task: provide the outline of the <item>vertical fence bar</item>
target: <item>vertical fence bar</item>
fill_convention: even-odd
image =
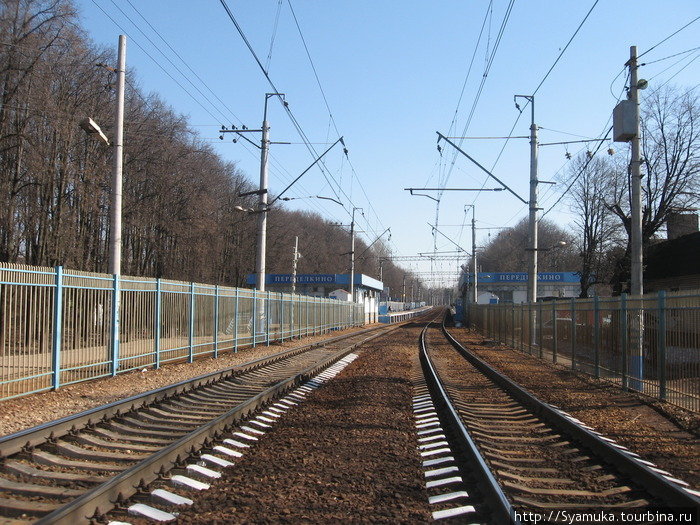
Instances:
[[[190,302],[189,329],[189,338],[188,336],[189,351],[188,362],[192,363],[194,359],[194,326],[195,304],[194,286],[194,282],[190,282]]]
[[[627,294],[622,292],[620,302],[620,322],[622,355],[621,372],[622,387],[627,389],[628,383],[628,365],[627,361],[628,357],[628,330],[627,307]]]
[[[539,346],[539,350],[538,355],[541,360],[543,357],[543,317],[542,313],[543,307],[543,303],[539,302],[538,310],[539,326],[538,342]]]
[[[155,300],[154,325],[154,368],[156,369],[160,368],[161,330],[162,287],[161,278],[156,278],[156,295]]]
[[[600,378],[600,317],[599,298],[597,294],[594,297],[594,375],[596,378]]]
[[[251,316],[252,321],[251,326],[252,324],[252,345],[254,349],[256,345],[256,339],[258,316],[257,302],[258,300],[258,294],[257,290],[253,290],[253,301],[252,318]]]
[[[576,365],[576,308],[576,303],[574,297],[571,300],[571,369],[575,371]]]
[[[266,346],[269,346],[270,342],[270,324],[271,318],[270,320],[271,315],[270,300],[270,292],[268,289],[266,296],[265,302],[266,308],[265,307],[266,316],[265,314],[266,332]]]
[[[116,376],[119,366],[120,329],[120,282],[118,274],[113,274],[113,281],[112,316],[111,357],[111,375]]]
[[[516,344],[515,337],[515,304],[511,302],[511,339],[510,337],[511,343],[511,348],[515,348]]]
[[[556,301],[552,301],[552,349],[552,361],[555,365],[557,363],[558,341],[557,315],[557,306]]]
[[[214,348],[214,358],[218,358],[218,345],[219,323],[219,285],[215,285],[214,308],[214,336],[213,340]]]
[[[238,337],[239,312],[239,289],[237,288],[235,289],[234,310],[234,353],[237,353],[239,344]]]
[[[53,371],[52,386],[55,391],[60,387],[61,361],[62,333],[63,317],[63,266],[55,266],[55,284],[53,321],[54,325],[52,347],[52,369]]]
[[[523,343],[525,335],[524,314],[524,307],[522,303],[521,303],[519,308],[520,310],[520,351],[523,352],[524,350]]]
[[[667,396],[666,387],[666,327],[666,291],[658,291],[658,323],[657,327],[658,345],[657,349],[659,390],[659,398],[665,401]]]

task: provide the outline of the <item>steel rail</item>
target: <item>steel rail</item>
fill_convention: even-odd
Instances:
[[[224,370],[209,373],[171,385],[136,395],[30,428],[0,438],[0,459],[34,447],[69,434],[79,429],[91,426],[105,419],[112,418],[161,400],[228,378],[268,365],[285,358],[369,332],[384,328],[380,326],[326,339],[280,352],[251,361],[242,365],[234,366]]]
[[[440,419],[446,418],[445,426],[451,429],[459,441],[460,448],[466,452],[472,465],[476,466],[475,473],[480,481],[479,488],[484,493],[493,523],[519,525],[520,521],[516,519],[514,509],[479,451],[451,401],[427,351],[425,336],[428,329],[434,321],[430,321],[421,332],[419,341],[420,349],[420,360],[429,390],[434,397],[434,404],[441,409],[439,415]]]
[[[398,329],[403,323],[394,325],[381,325],[287,350],[221,371],[207,374],[93,409],[5,437],[0,439],[0,459],[19,452],[29,451],[36,446],[54,442],[63,435],[76,435],[82,430],[135,410],[151,408],[154,403],[164,401],[173,396],[195,392],[196,388],[211,386],[215,383],[241,377],[262,368],[315,349],[324,348],[329,355],[317,357],[318,361],[288,377],[277,381],[274,385],[246,399],[224,413],[213,415],[213,419],[173,441],[140,462],[121,471],[104,483],[94,487],[70,502],[57,508],[37,519],[36,523],[47,524],[63,523],[67,524],[91,522],[102,517],[108,511],[185,461],[199,449],[210,445],[213,439],[234,427],[234,423],[256,410],[266,405],[299,383],[327,368],[360,345]],[[334,348],[336,344],[344,342],[343,348]]]
[[[540,400],[507,377],[494,369],[487,363],[469,351],[450,334],[443,322],[442,329],[445,336],[450,342],[473,366],[524,406],[553,426],[560,429],[623,473],[631,477],[635,482],[672,507],[693,508],[700,508],[700,499],[681,486],[653,470],[636,459],[626,451],[612,446],[599,436],[567,418],[563,412]]]
[[[322,363],[318,363],[287,379],[283,380],[181,438],[152,456],[128,469],[64,506],[38,520],[36,525],[70,525],[86,522],[102,515],[113,508],[115,504],[132,496],[142,487],[151,483],[195,453],[195,451],[207,446],[211,440],[216,439],[229,430],[234,422],[264,406],[277,397],[330,366],[353,350],[356,345],[351,345],[336,353]]]

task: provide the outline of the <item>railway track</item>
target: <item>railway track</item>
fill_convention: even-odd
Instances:
[[[473,490],[465,490],[461,503],[471,505],[474,518],[490,523],[517,523],[529,512],[536,512],[544,522],[557,522],[576,513],[596,512],[645,511],[674,508],[691,511],[700,507],[700,497],[684,483],[554,407],[538,400],[460,345],[443,326],[432,322],[421,333],[421,360],[431,398],[429,406],[434,407],[446,434],[451,436],[452,449],[461,452],[460,469],[466,485],[471,482]]]
[[[0,439],[0,522],[29,522],[59,524],[71,524],[98,521],[110,510],[158,479],[170,476],[174,468],[178,472],[176,480],[195,488],[211,471],[204,465],[224,466],[237,452],[226,447],[213,448],[214,441],[228,438],[234,447],[255,436],[255,425],[241,427],[240,421],[256,411],[271,404],[286,392],[331,366],[364,342],[386,334],[398,325],[362,331],[276,354],[250,363],[153,391],[7,436]]]

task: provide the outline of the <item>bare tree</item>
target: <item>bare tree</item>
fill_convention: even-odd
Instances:
[[[484,272],[503,272],[526,271],[528,258],[528,221],[525,217],[514,227],[502,230],[496,237],[486,243],[478,259],[478,264]],[[574,237],[564,229],[545,219],[540,219],[539,224],[538,246],[538,271],[561,271],[567,269],[577,268],[578,263],[573,247]],[[562,247],[561,242],[567,243]]]
[[[604,196],[610,193],[613,179],[613,168],[608,160],[602,157],[589,158],[585,153],[574,159],[569,170],[571,176],[576,177],[571,189],[569,201],[572,211],[577,215],[574,224],[577,234],[575,242],[580,254],[580,297],[588,297],[590,287],[598,283],[607,282],[610,276],[605,254],[614,242],[620,226],[614,219],[614,214],[604,201]]]
[[[650,240],[662,227],[672,213],[686,209],[698,203],[700,164],[700,102],[695,88],[683,90],[677,88],[663,87],[650,93],[642,102],[641,131],[641,141],[643,176],[642,242],[646,247]],[[628,164],[617,171],[608,204],[611,210],[621,221],[628,235],[628,240],[631,236],[630,200],[630,172]],[[625,291],[625,283],[629,281],[629,262],[624,260],[619,262],[617,274],[614,279],[615,292]],[[629,259],[629,243],[625,259]]]

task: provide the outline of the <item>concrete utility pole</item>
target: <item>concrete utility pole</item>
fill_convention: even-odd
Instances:
[[[406,303],[406,276],[404,273],[403,277],[402,292],[402,302]]]
[[[530,253],[528,271],[528,302],[533,303],[537,302],[538,248],[538,225],[537,221],[538,207],[538,156],[537,127],[534,121],[534,97],[525,97],[530,100],[531,106],[531,110],[530,143],[531,147],[530,154],[530,186],[529,209],[529,249]]]
[[[639,109],[636,113],[636,132],[631,140],[631,162],[630,166],[631,186],[631,292],[633,296],[643,295],[643,265],[642,232],[641,180],[641,173],[639,119]],[[639,105],[638,86],[637,46],[630,46],[630,59],[628,63],[630,71],[630,80],[629,99],[638,109]]]
[[[535,124],[534,95],[515,95],[513,99],[524,98],[531,104],[530,149],[530,184],[529,207],[529,228],[528,241],[529,247],[527,291],[527,302],[533,304],[537,302],[538,269],[538,201],[538,156],[537,125]],[[535,344],[537,340],[536,333],[536,310],[532,309],[529,318],[529,331],[531,344]],[[517,103],[516,107],[520,109]]]
[[[639,309],[632,309],[631,332],[630,365],[631,387],[638,390],[643,390],[643,350],[644,326],[643,311],[641,307],[641,298],[643,291],[643,260],[642,227],[641,178],[639,103],[638,91],[639,87],[637,57],[637,46],[630,46],[630,59],[628,63],[630,71],[630,80],[629,99],[634,105],[635,110],[634,135],[631,139],[631,158],[630,167],[631,189],[631,285],[631,295],[638,298]]]
[[[268,191],[268,165],[269,143],[269,125],[267,119],[267,103],[270,97],[276,94],[265,93],[264,115],[262,125],[261,152],[261,156],[258,209],[258,231],[256,261],[256,289],[263,292],[265,288],[266,258],[266,239],[267,217]]]
[[[121,275],[121,269],[122,191],[123,151],[124,105],[125,81],[126,39],[125,35],[120,35],[118,47],[117,84],[117,91],[116,95],[117,101],[115,117],[114,156],[110,226],[110,249],[109,272],[117,275]]]

